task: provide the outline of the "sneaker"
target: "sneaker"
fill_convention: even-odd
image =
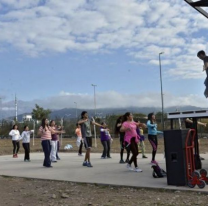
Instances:
[[[127,164],[126,167],[127,169],[132,170],[133,170],[133,169],[130,164]]]
[[[78,156],[83,156],[83,154],[78,153]]]
[[[153,161],[152,159],[151,164],[155,165],[158,165],[158,162],[154,160]]]
[[[107,159],[107,157],[105,157],[101,156],[101,159]]]
[[[56,159],[55,161],[52,161],[50,162],[57,163]]]
[[[126,158],[125,163],[128,163],[129,161],[129,159],[127,159]]]
[[[16,154],[13,154],[13,158],[16,158]]]
[[[143,155],[142,158],[149,158],[147,156]]]
[[[19,155],[15,154],[15,157],[18,158],[18,156]]]
[[[61,160],[58,156],[57,159],[57,160]]]
[[[121,164],[125,164],[124,160],[120,160],[119,163]]]
[[[87,164],[87,167],[93,167],[89,161]]]
[[[83,163],[83,166],[87,166],[87,162],[85,160]]]
[[[142,169],[141,169],[137,167],[133,170],[136,172],[142,172]]]
[[[206,160],[202,157],[200,157],[200,160]]]
[[[111,156],[107,156],[107,158],[113,158]]]

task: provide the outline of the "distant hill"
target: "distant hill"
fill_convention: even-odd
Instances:
[[[147,115],[148,113],[153,112],[160,112],[161,110],[161,108],[157,107],[127,107],[125,108],[104,108],[98,109],[96,110],[97,114],[97,116],[102,117],[109,115],[115,114],[116,115],[121,115],[128,111],[134,113],[142,113]],[[51,119],[57,118],[55,117],[61,118],[70,114],[69,118],[76,118],[76,109],[74,108],[63,108],[65,109],[57,110],[53,110],[50,116]],[[203,108],[192,106],[184,106],[179,108],[173,107],[169,107],[164,109],[164,112],[172,112],[177,110],[180,111],[198,110],[205,109]],[[92,109],[88,109],[87,112],[88,112],[90,116],[94,116],[94,110]],[[31,113],[29,112],[27,113],[25,113],[18,115],[18,120],[21,121],[23,116],[26,114]],[[84,110],[82,109],[77,109],[77,114],[79,119],[81,112]],[[14,119],[14,116],[10,116],[10,117],[6,119]]]

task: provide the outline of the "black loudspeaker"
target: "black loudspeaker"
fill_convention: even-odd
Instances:
[[[166,160],[167,180],[167,185],[183,186],[187,184],[186,169],[186,162],[185,145],[186,137],[189,130],[187,129],[183,129],[185,130],[168,130],[164,131],[164,136],[165,156]]]

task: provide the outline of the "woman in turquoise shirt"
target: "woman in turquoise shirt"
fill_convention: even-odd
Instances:
[[[158,164],[158,163],[155,159],[156,154],[157,150],[158,142],[157,138],[157,134],[163,134],[163,132],[159,131],[157,131],[157,126],[155,117],[154,113],[150,113],[149,115],[148,113],[147,129],[148,127],[148,139],[152,147],[152,159],[151,164]]]

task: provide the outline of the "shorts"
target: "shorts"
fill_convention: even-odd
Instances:
[[[91,148],[92,148],[92,137],[86,137],[82,140],[84,140],[84,145],[86,149]]]

